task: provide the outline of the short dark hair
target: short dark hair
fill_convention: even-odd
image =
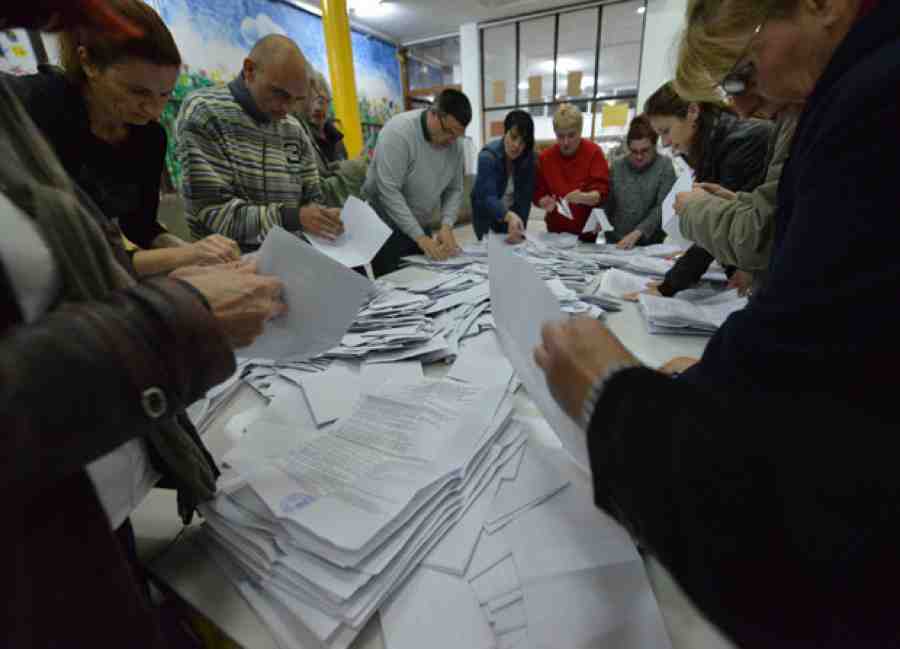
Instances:
[[[657,146],[659,136],[653,129],[648,117],[644,114],[640,114],[633,118],[626,137],[626,145],[630,145],[631,142],[645,139],[649,140],[654,148]]]
[[[526,111],[517,109],[508,113],[504,121],[504,132],[506,133],[515,128],[521,138],[524,140],[527,152],[532,150],[534,145],[534,121],[530,114]]]
[[[470,102],[466,95],[460,91],[448,88],[441,92],[434,104],[434,109],[441,113],[454,117],[463,127],[467,127],[472,119],[472,110]]]

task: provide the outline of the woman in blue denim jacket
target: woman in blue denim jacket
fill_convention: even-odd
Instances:
[[[477,177],[472,193],[473,224],[476,235],[480,241],[489,231],[507,234],[507,242],[518,243],[524,239],[536,177],[536,161],[534,153],[534,124],[530,114],[521,110],[514,110],[507,115],[504,122],[504,137],[486,145],[479,155]]]

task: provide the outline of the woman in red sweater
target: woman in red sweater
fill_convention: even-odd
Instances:
[[[582,138],[583,119],[581,111],[574,105],[562,104],[554,115],[553,122],[557,143],[540,154],[534,203],[547,213],[545,218],[548,231],[556,233],[573,233],[579,235],[582,240],[592,242],[596,239],[596,233],[581,234],[593,208],[602,205],[609,195],[609,168],[602,149],[591,141]],[[571,218],[560,212],[559,205],[564,199],[568,204]]]

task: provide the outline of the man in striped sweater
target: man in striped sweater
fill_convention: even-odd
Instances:
[[[314,149],[300,123],[288,113],[298,104],[305,102],[308,89],[307,62],[299,47],[290,38],[271,34],[259,40],[245,61],[242,74],[227,86],[198,90],[186,99],[176,122],[177,154],[184,173],[181,189],[191,229],[196,238],[218,233],[236,240],[244,253],[259,248],[269,230],[278,225],[292,232],[306,232],[334,239],[343,232],[338,209],[324,208]]]

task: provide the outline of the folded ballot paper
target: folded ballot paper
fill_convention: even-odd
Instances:
[[[491,303],[499,340],[506,355],[532,399],[558,436],[564,448],[585,472],[589,472],[589,461],[584,431],[559,406],[551,394],[543,372],[534,361],[533,352],[540,342],[542,325],[564,318],[559,301],[527,261],[512,253],[499,237],[492,237],[489,244]]]
[[[680,220],[674,208],[676,198],[679,193],[690,192],[693,186],[693,174],[689,172],[684,172],[677,177],[675,183],[669,193],[664,200],[662,207],[662,224],[664,232],[668,235],[667,242],[681,246],[686,249],[692,245],[692,242],[685,237],[682,232],[680,226]]]
[[[277,276],[284,284],[283,298],[288,307],[287,313],[268,322],[263,333],[250,347],[240,350],[241,357],[254,358],[305,360],[321,354],[338,344],[356,317],[362,305],[373,290],[372,282],[319,252],[296,236],[279,227],[270,231],[258,253],[258,269],[260,274]]]
[[[365,266],[371,262],[390,236],[391,230],[368,204],[351,195],[347,200],[341,212],[341,219],[344,225],[344,232],[334,241],[318,236],[306,233],[306,237],[316,249],[343,265],[350,268]]]
[[[390,383],[360,397],[354,410],[328,432],[302,436],[300,443],[244,467],[246,484],[203,506],[205,521],[204,544],[261,618],[282,634],[287,647],[346,647],[374,613],[485,492],[497,486],[497,475],[516,459],[527,434],[511,420],[511,399],[506,384],[474,385],[450,379],[440,381],[422,380],[414,384]],[[457,566],[461,560],[451,553],[445,560]]]
[[[685,299],[662,297],[644,294],[639,296],[639,304],[648,326],[649,333],[684,334],[692,334],[707,335],[715,332],[731,314],[746,307],[748,299],[739,297],[736,290],[729,290],[691,302]]]

